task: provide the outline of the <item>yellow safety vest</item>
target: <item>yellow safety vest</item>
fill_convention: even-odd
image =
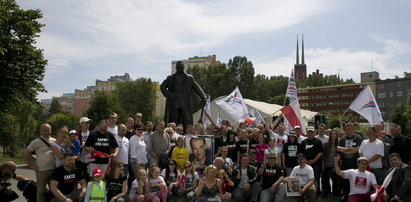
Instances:
[[[101,189],[93,182],[89,182],[89,184],[92,183],[92,188],[90,194],[90,202],[105,202],[106,192],[106,186],[105,182],[101,182]]]

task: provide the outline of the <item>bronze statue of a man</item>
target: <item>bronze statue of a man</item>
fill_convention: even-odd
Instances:
[[[172,74],[165,79],[160,86],[162,94],[166,97],[166,107],[165,111],[164,120],[166,123],[173,122],[177,124],[183,124],[185,128],[188,125],[193,125],[193,117],[192,94],[192,90],[201,98],[204,103],[206,102],[206,96],[204,92],[192,76],[184,72],[184,65],[180,60],[176,64],[176,73]]]

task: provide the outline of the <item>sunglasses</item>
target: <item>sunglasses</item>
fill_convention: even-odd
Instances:
[[[145,129],[141,128],[138,128],[137,131],[143,131]]]

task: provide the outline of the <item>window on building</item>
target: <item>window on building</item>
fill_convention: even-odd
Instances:
[[[381,102],[379,103],[380,107],[385,107],[385,102]]]
[[[393,92],[390,92],[390,97],[393,97]]]
[[[403,105],[402,104],[402,102],[401,101],[397,101],[397,106]]]
[[[400,81],[397,83],[397,87],[401,87],[401,82]]]
[[[386,116],[386,112],[385,111],[381,111],[381,114],[384,118]]]
[[[386,93],[378,93],[378,98],[386,98]]]
[[[403,96],[403,92],[401,91],[397,91],[397,97],[402,97]]]
[[[385,85],[386,84],[381,83],[380,85],[379,83],[379,89],[384,89]]]

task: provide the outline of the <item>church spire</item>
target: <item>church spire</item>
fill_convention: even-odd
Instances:
[[[297,38],[296,53],[296,63],[298,66],[299,62],[299,46],[298,39],[298,35],[297,33]]]
[[[304,57],[304,36],[302,33],[302,64],[305,64]]]

